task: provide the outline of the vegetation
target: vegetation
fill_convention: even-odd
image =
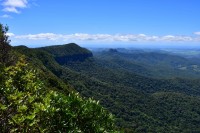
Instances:
[[[114,132],[113,116],[102,108],[101,105],[114,114],[116,118],[116,122],[117,126],[126,132],[159,132],[163,133],[174,132],[200,132],[199,124],[200,122],[200,87],[198,67],[200,64],[195,60],[156,51],[141,51],[135,50],[113,49],[93,54],[89,51],[73,43],[68,45],[63,45],[31,49],[24,46],[18,46],[11,49],[20,55],[25,55],[25,60],[20,58],[19,62],[11,66],[1,65],[1,72],[0,76],[1,80],[1,108],[0,113],[1,127],[2,131],[18,131],[22,132],[31,131],[58,132]],[[30,95],[30,98],[37,99],[32,101],[25,95]],[[183,66],[188,69],[179,69]],[[6,128],[2,125],[6,123]],[[98,100],[101,102],[94,102]],[[28,61],[29,65],[26,65]],[[95,99],[94,101],[90,97]]]
[[[8,36],[6,34],[9,28],[7,27],[9,26],[3,26],[0,22],[0,62],[4,65],[5,65],[9,62],[10,54],[9,54],[11,50],[11,46],[9,45],[10,41],[8,38]]]
[[[84,48],[82,48],[76,44],[74,43],[69,43],[71,44],[64,45],[48,46],[49,47],[38,48],[44,50],[52,54],[57,57],[60,56],[74,55],[79,54],[91,54],[92,56],[92,53],[88,50]]]
[[[119,128],[121,128],[126,132],[198,132],[199,128],[198,124],[200,119],[199,108],[197,105],[200,101],[199,99],[200,91],[200,84],[198,78],[188,79],[186,76],[169,78],[168,74],[164,78],[152,76],[145,76],[146,73],[152,72],[153,66],[147,69],[145,65],[143,66],[142,63],[132,63],[131,60],[132,54],[126,54],[126,57],[115,50],[112,50],[107,53],[104,52],[99,54],[95,53],[93,57],[88,57],[83,60],[72,60],[69,62],[58,62],[55,55],[47,51],[43,48],[33,49],[18,47],[14,47],[15,50],[25,54],[31,62],[36,64],[33,66],[40,66],[41,68],[45,68],[57,77],[65,84],[72,86],[84,97],[92,97],[97,100],[99,100],[101,104],[116,116],[116,122]],[[145,62],[148,58],[156,61],[160,64],[159,62],[167,60],[166,64],[170,63],[170,59],[176,62],[181,62],[187,64],[191,64],[188,60],[181,57],[163,55],[162,60],[155,55],[160,55],[154,53],[155,56],[150,56],[148,52],[146,57],[144,52],[143,55],[138,54],[139,58],[143,57]],[[76,45],[72,48],[76,48],[77,53],[73,54],[68,51],[72,58],[77,58],[78,51],[82,51],[81,48]],[[133,70],[139,70],[141,65],[143,67],[140,72],[140,75]],[[164,67],[163,70],[170,67]],[[70,44],[70,46],[74,44]],[[57,53],[59,53],[58,49]]]
[[[70,62],[77,61],[84,61],[86,58],[91,57],[92,57],[92,53],[88,50],[83,48],[79,48],[81,47],[76,44],[73,43],[65,45],[52,46],[40,48],[41,49],[45,51],[46,51],[54,56],[56,61],[60,64],[66,64]]]
[[[145,50],[147,51],[141,50],[132,50],[120,49],[116,49],[115,48],[116,52],[112,52],[111,50],[106,50],[98,52],[94,52],[95,56],[102,65],[107,66],[109,65],[110,68],[116,69],[120,69],[124,71],[128,71],[130,73],[134,73],[143,76],[153,78],[161,78],[163,79],[176,77],[185,78],[189,79],[200,78],[200,64],[197,59],[195,60],[188,58],[181,57],[169,52],[168,53],[164,51],[160,50]]]
[[[0,62],[1,66],[0,67],[1,71],[0,72],[0,132],[6,133],[9,132],[50,132],[86,132],[91,133],[95,132],[99,133],[108,132],[116,132],[114,123],[114,119],[113,115],[100,106],[98,102],[90,98],[88,99],[83,98],[77,93],[70,92],[66,93],[64,92],[60,92],[58,87],[56,90],[57,85],[52,88],[47,88],[43,83],[39,77],[39,73],[28,64],[23,56],[20,56],[18,61],[13,65],[7,66],[3,65],[4,61]],[[5,45],[9,45],[9,43],[5,43]],[[7,32],[3,32],[4,34]]]
[[[94,57],[89,57],[84,60],[75,60],[68,62],[58,62],[55,55],[45,50],[39,48],[37,49],[26,49],[30,52],[21,51],[21,48],[18,47],[14,50],[20,51],[30,57],[30,54],[33,54],[31,59],[32,61],[40,59],[41,63],[40,65],[44,66],[63,81],[63,82],[72,85],[83,97],[94,97],[95,100],[100,100],[100,104],[107,108],[110,111],[117,117],[117,123],[118,127],[123,128],[127,132],[198,132],[199,128],[198,124],[200,115],[198,106],[192,106],[199,103],[200,85],[198,78],[189,79],[182,73],[182,78],[178,77],[174,77],[170,78],[167,74],[164,78],[152,76],[145,76],[146,73],[150,73],[153,69],[153,65],[147,69],[142,69],[140,75],[130,69],[135,70],[141,66],[145,67],[141,63],[135,64],[130,63],[132,54],[121,55],[118,51],[114,50],[110,51],[107,53],[100,53],[100,55],[94,54]],[[137,56],[144,57],[144,62],[150,59],[158,62],[166,62],[168,65],[172,59],[174,63],[180,63],[191,64],[188,60],[181,57],[166,55],[161,54],[162,58],[158,58],[155,53],[151,56],[148,52],[146,57],[144,53]],[[76,47],[77,54],[82,51],[80,47]],[[38,58],[39,53],[43,53],[43,58]],[[168,66],[161,69],[164,70],[170,70]],[[77,58],[73,53],[71,57]]]
[[[86,82],[82,81],[85,87],[76,87],[82,89],[78,90],[85,96],[94,96],[94,98],[99,99],[100,98],[103,105],[108,108],[111,112],[115,114],[117,118],[117,124],[121,127],[125,127],[127,132],[184,132],[199,131],[199,127],[198,125],[200,116],[198,104],[200,103],[199,95],[200,87],[199,80],[192,80],[175,78],[173,79],[155,79],[139,76],[141,75],[130,74],[132,73],[124,71],[117,69],[115,70],[103,67],[96,62],[89,60],[90,64],[87,62],[78,63],[78,62],[67,66],[79,72],[83,75],[88,75],[87,78],[92,77],[88,82],[85,77],[85,81]],[[92,78],[99,79],[94,83],[90,83]],[[94,86],[98,86],[98,89],[94,87]]]

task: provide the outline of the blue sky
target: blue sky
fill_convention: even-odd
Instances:
[[[63,44],[73,42],[80,44],[82,46],[96,46],[100,47],[105,46],[129,46],[129,47],[137,45],[156,46],[161,45],[192,46],[196,46],[200,45],[200,0],[47,0],[0,0],[0,23],[7,24],[10,28],[8,35],[10,35],[12,45],[26,45],[30,47],[37,47],[41,46]]]

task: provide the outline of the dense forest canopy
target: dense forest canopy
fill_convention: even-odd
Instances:
[[[199,122],[200,124],[200,63],[198,62],[199,56],[185,56],[171,52],[156,50],[118,49],[103,49],[92,51],[81,47],[74,43],[37,48],[29,48],[25,46],[10,47],[9,40],[6,33],[9,29],[1,24],[1,50],[6,51],[6,60],[1,60],[0,67],[1,71],[0,76],[1,80],[0,101],[0,126],[1,132],[92,132],[119,132],[115,129],[119,129],[122,132],[158,132],[162,133],[177,132],[200,132]],[[1,57],[5,56],[1,54]]]
[[[77,93],[72,91],[74,89],[70,89],[64,88],[67,90],[72,90],[70,91],[60,91],[61,87],[57,88],[58,85],[52,86],[50,85],[55,83],[59,84],[59,81],[55,81],[55,77],[53,81],[45,77],[42,79],[40,79],[40,74],[44,75],[44,72],[38,68],[34,68],[31,64],[28,63],[28,57],[27,57],[16,51],[13,51],[12,47],[9,44],[8,36],[6,34],[9,28],[0,24],[0,58],[1,56],[0,65],[0,128],[0,132],[4,133],[13,132],[28,132],[26,133],[34,132],[32,133],[39,132],[92,132],[116,132],[114,122],[114,116],[103,108],[98,102],[90,98],[89,99],[83,98]],[[17,56],[17,61],[11,58],[10,53],[13,57]],[[45,85],[46,82],[54,82],[49,85]],[[12,62],[12,64],[7,64],[8,62]],[[48,80],[46,81],[44,79]]]

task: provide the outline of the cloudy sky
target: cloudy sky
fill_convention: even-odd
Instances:
[[[10,37],[12,45],[26,45],[30,47],[36,47],[50,45],[64,44],[74,42],[86,47],[90,46],[91,47],[116,46],[118,47],[129,46],[129,47],[138,45],[145,46],[160,46],[164,45],[175,46],[196,46],[200,48],[200,0],[0,0],[0,23],[8,25],[10,29],[8,34]]]

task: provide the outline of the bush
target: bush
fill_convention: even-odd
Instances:
[[[114,127],[114,120],[112,115],[101,107],[95,100],[89,99],[87,100],[81,97],[76,93],[72,93],[68,95],[63,94],[52,90],[45,90],[43,84],[38,77],[36,71],[30,68],[25,62],[23,58],[21,58],[16,65],[7,67],[1,67],[0,80],[1,84],[0,85],[0,132],[40,132],[85,132],[90,133],[99,132],[115,132]]]

